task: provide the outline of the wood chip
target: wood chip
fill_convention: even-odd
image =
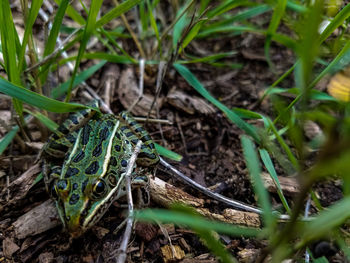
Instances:
[[[189,114],[193,114],[197,112],[204,114],[210,114],[215,113],[215,108],[210,104],[205,101],[205,99],[195,96],[191,96],[182,91],[173,89],[168,93],[167,98],[167,102],[178,109],[184,111]]]
[[[244,249],[240,251],[237,254],[239,258],[239,262],[246,263],[252,263],[256,262],[257,259],[260,254],[260,249]]]
[[[284,194],[288,196],[292,196],[300,192],[300,186],[298,182],[296,177],[290,177],[278,176],[278,179],[282,190]],[[275,193],[277,192],[277,188],[273,180],[269,174],[264,172],[260,174],[262,178],[265,186],[268,191],[271,192]]]
[[[9,238],[5,238],[2,243],[3,252],[6,258],[11,258],[14,253],[20,249],[20,248],[13,240]]]
[[[165,263],[170,262],[177,262],[177,261],[182,259],[185,257],[185,253],[184,252],[179,246],[175,245],[173,246],[167,245],[160,248],[163,256],[163,259]]]
[[[52,200],[48,200],[43,203],[29,211],[25,214],[18,218],[13,224],[15,235],[17,239],[23,239],[29,236],[37,235],[55,227],[61,225],[61,222],[56,208]]]
[[[118,97],[123,106],[127,109],[136,101],[138,100],[139,96],[139,88],[132,68],[128,68],[122,72],[120,77],[119,84],[117,91]],[[132,114],[136,116],[147,116],[152,104],[155,97],[148,94],[143,94],[141,99],[131,110]],[[151,117],[156,117],[156,107],[154,107],[151,113]],[[158,98],[157,101],[157,105],[160,109],[163,100]]]

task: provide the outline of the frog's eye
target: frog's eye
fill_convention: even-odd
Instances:
[[[107,192],[107,186],[104,180],[100,179],[94,183],[92,190],[92,197],[96,199],[100,199],[100,198],[104,197]]]
[[[63,179],[59,180],[58,180],[56,184],[56,187],[58,191],[64,191],[68,189],[68,184],[67,180]]]

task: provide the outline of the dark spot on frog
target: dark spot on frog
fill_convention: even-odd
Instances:
[[[108,127],[111,127],[115,124],[110,120],[109,120],[106,122]]]
[[[99,136],[101,141],[106,140],[108,138],[109,134],[109,132],[108,127],[105,127],[100,131]]]
[[[119,129],[122,131],[123,131],[125,130],[129,128],[127,126],[123,126]]]
[[[76,138],[76,136],[75,138],[72,134],[68,134],[66,137],[69,142],[73,144],[75,142]]]
[[[121,162],[121,166],[124,167],[128,166],[127,165],[127,161],[126,160],[122,160]]]
[[[127,144],[131,143],[127,140],[125,140],[125,143]]]
[[[137,127],[139,128],[135,129],[135,132],[140,132],[144,130],[142,127]]]
[[[78,118],[77,118],[76,114],[73,114],[69,116],[69,120],[71,120],[73,124],[77,125],[78,124],[79,124]]]
[[[155,149],[155,147],[154,143],[150,143],[149,145],[148,143],[148,147],[151,149]]]
[[[91,163],[85,171],[86,174],[94,174],[98,171],[99,167],[99,163],[96,161],[95,161]]]
[[[138,156],[138,158],[145,158],[152,159],[156,159],[157,156],[154,154],[153,153],[141,152]]]
[[[132,143],[136,145],[138,141],[138,139],[135,139],[131,140]]]
[[[89,138],[91,130],[91,127],[89,125],[85,125],[82,132],[82,144],[85,145],[88,143]]]
[[[77,203],[80,197],[78,194],[72,194],[71,199],[70,197],[69,204],[72,205],[73,205]]]
[[[146,135],[142,137],[141,140],[143,141],[147,141],[152,140],[150,136],[148,135]]]
[[[66,127],[67,126],[62,125],[58,128],[58,132],[59,131],[66,135],[67,133],[68,135],[69,131]]]
[[[94,157],[97,157],[101,155],[102,153],[102,145],[100,142],[94,149],[92,154],[93,154]]]
[[[126,135],[128,137],[132,137],[130,136],[134,135],[134,133],[130,131],[131,132],[127,132]]]
[[[78,187],[78,183],[74,183],[73,186],[73,190],[76,190]]]
[[[75,175],[79,173],[79,169],[75,168],[73,168],[69,167],[67,170],[66,175],[65,173],[65,178],[68,178]]]
[[[77,153],[73,159],[73,162],[77,163],[78,162],[79,162],[84,158],[85,154],[83,151],[79,151],[81,152]]]
[[[120,145],[116,144],[114,147],[114,149],[118,152],[120,152],[121,148]]]
[[[137,122],[135,121],[133,121],[128,124],[131,126],[133,126],[137,124]]]
[[[120,136],[119,132],[116,132],[115,137],[120,140],[121,140],[121,136]]]

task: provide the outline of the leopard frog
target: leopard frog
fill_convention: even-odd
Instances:
[[[154,143],[144,128],[133,119],[127,112],[123,112],[116,116],[109,114],[102,114],[96,110],[87,109],[70,115],[50,138],[43,148],[42,154],[44,161],[43,171],[46,188],[56,203],[60,218],[64,226],[73,237],[79,236],[97,222],[105,213],[113,201],[118,199],[125,191],[125,174],[127,165],[135,146],[140,139],[143,143],[135,164],[142,169],[153,169],[159,161],[159,157],[155,149]],[[146,178],[134,173],[133,183],[138,186],[147,182]],[[99,106],[97,102],[92,102],[93,107]]]

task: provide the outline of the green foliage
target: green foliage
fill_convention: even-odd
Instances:
[[[139,55],[122,47],[120,40],[134,41],[147,65],[153,65],[163,61],[169,62],[180,76],[203,97],[224,113],[227,118],[242,131],[241,144],[258,203],[262,210],[263,230],[232,226],[204,219],[189,209],[177,206],[173,211],[147,210],[137,213],[136,218],[152,221],[172,222],[192,228],[214,254],[224,262],[236,261],[214,235],[213,231],[239,237],[268,239],[273,262],[280,262],[286,258],[304,251],[308,244],[316,239],[325,237],[335,239],[346,255],[350,257],[348,246],[339,228],[350,216],[348,212],[350,187],[344,187],[345,199],[324,210],[312,189],[316,182],[336,176],[348,184],[350,133],[349,103],[339,101],[318,88],[317,84],[327,76],[343,69],[350,63],[350,44],[347,30],[350,16],[350,4],[347,4],[332,17],[328,17],[324,2],[320,0],[303,2],[290,0],[272,1],[221,0],[213,4],[209,0],[193,1],[175,1],[169,8],[172,12],[166,22],[158,13],[162,8],[162,1],[127,0],[99,15],[102,0],[92,0],[90,6],[84,6],[82,15],[66,0],[55,0],[58,6],[46,39],[43,54],[37,54],[32,29],[43,1],[39,0],[23,7],[24,34],[21,40],[14,24],[9,1],[2,1],[0,5],[1,60],[0,65],[6,74],[6,78],[0,78],[0,92],[12,97],[14,106],[23,126],[25,113],[34,116],[52,131],[58,126],[46,117],[45,111],[60,112],[76,111],[87,107],[76,103],[63,103],[57,99],[67,96],[66,102],[70,100],[72,90],[98,71],[108,62],[122,64],[138,64]],[[285,72],[272,84],[266,83],[267,87],[261,100],[269,99],[273,105],[274,113],[269,115],[240,108],[229,109],[212,90],[211,94],[196,76],[194,64],[205,64],[213,70],[220,67],[242,69],[245,65],[236,61],[237,47],[220,51],[213,50],[202,56],[191,52],[203,41],[220,41],[222,37],[236,38],[244,34],[250,34],[265,37],[264,52],[267,64],[274,73],[276,62],[271,55],[272,46],[287,50],[296,57],[293,66]],[[292,218],[284,225],[278,225],[269,196],[259,175],[264,170],[268,172],[276,186],[284,211]],[[71,78],[52,89],[50,98],[41,94],[42,85],[46,85],[49,74],[56,74],[59,66],[75,60],[75,66]],[[280,172],[287,174],[298,173],[302,188],[291,206],[281,188],[278,176]],[[130,28],[122,23],[116,28],[111,28],[109,23],[132,9],[139,12],[140,19],[135,19],[136,26]],[[310,194],[318,210],[323,210],[309,221],[300,221],[305,198]],[[323,133],[309,141],[304,137],[304,127],[307,120],[320,124]],[[20,128],[15,125],[0,141],[0,154],[4,152]],[[156,144],[157,151],[174,160],[180,161],[182,157]],[[87,50],[88,43],[94,37],[105,48],[98,51]],[[28,67],[26,58],[28,54],[42,62],[33,69]],[[73,34],[57,51],[58,37],[63,33]],[[79,43],[79,52],[66,58],[61,58],[62,51],[71,51]],[[99,60],[96,64],[80,70],[83,60]],[[35,106],[38,110],[23,110],[23,103]],[[74,21],[76,26],[64,25],[66,16]],[[329,20],[328,24],[321,32],[320,23],[324,20]],[[260,120],[264,126],[259,128],[250,120]],[[320,151],[316,158],[309,152]],[[142,32],[132,32],[137,26]],[[293,73],[295,82],[288,78]],[[324,262],[324,259],[315,259],[315,262]],[[31,64],[39,62],[31,59]]]

